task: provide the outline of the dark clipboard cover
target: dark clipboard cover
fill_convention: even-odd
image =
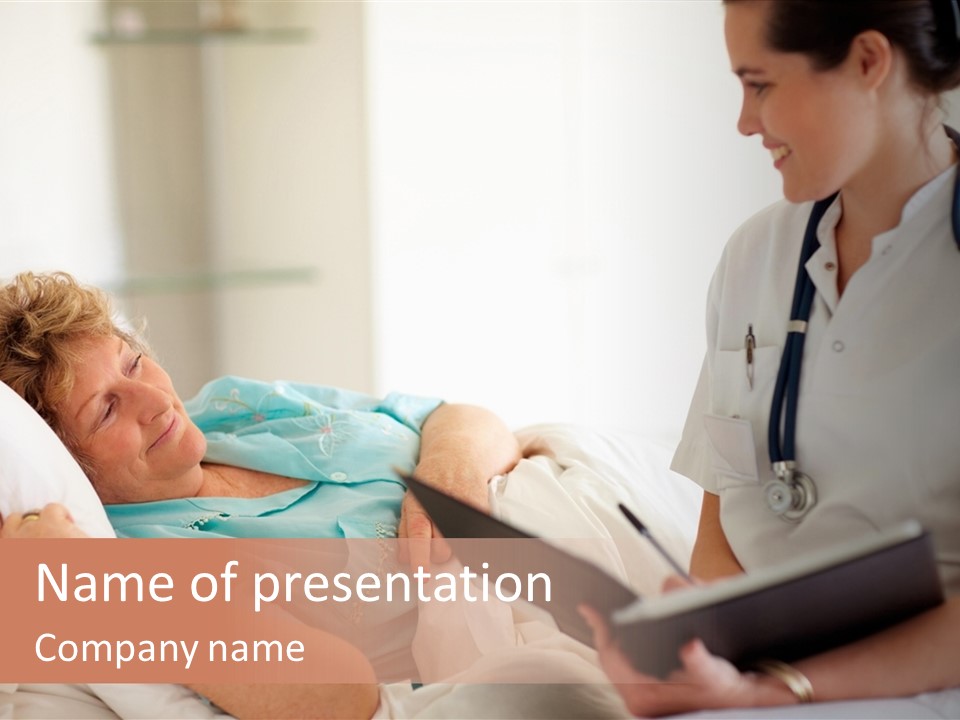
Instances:
[[[450,544],[462,563],[477,566],[486,561],[494,572],[542,572],[551,576],[553,592],[551,602],[533,601],[551,614],[562,631],[589,645],[593,637],[575,608],[588,603],[608,617],[622,649],[639,671],[662,678],[679,666],[678,649],[693,637],[702,639],[710,651],[744,667],[765,656],[789,661],[855,640],[944,602],[931,536],[914,520],[880,533],[830,548],[827,552],[809,553],[783,564],[711,584],[681,590],[642,600],[632,590],[593,564],[499,520],[413,478],[405,477],[408,486]],[[520,539],[516,553],[485,555],[482,545],[455,542],[461,538]]]

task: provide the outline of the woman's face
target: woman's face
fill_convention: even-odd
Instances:
[[[206,450],[205,438],[189,418],[166,373],[156,362],[132,349],[118,336],[82,341],[74,385],[59,414],[59,420],[80,451],[90,459],[94,470],[92,482],[103,503],[125,503],[194,496],[202,483],[202,472],[199,464]]]
[[[782,177],[785,197],[794,202],[821,199],[843,187],[865,169],[872,155],[871,98],[859,76],[855,52],[839,66],[828,71],[815,71],[806,55],[795,53],[784,53],[770,49],[765,42],[766,15],[774,3],[743,0],[726,5],[725,32],[728,52],[733,70],[740,78],[743,86],[743,101],[737,129],[744,135],[760,135]]]

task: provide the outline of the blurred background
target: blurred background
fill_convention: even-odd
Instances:
[[[3,2],[0,13],[0,277],[25,269],[62,269],[115,292],[125,316],[147,318],[147,335],[184,397],[215,375],[227,373],[337,385],[377,394],[397,390],[486,405],[515,427],[539,421],[569,421],[635,430],[670,443],[677,440],[704,351],[703,324],[706,285],[728,235],[749,215],[780,196],[780,181],[759,141],[735,133],[741,90],[728,65],[722,35],[723,10],[718,0],[607,2],[284,2],[228,0],[116,2]]]

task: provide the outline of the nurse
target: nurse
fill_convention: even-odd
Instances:
[[[692,574],[705,582],[767,566],[915,517],[932,532],[948,600],[943,606],[861,641],[764,672],[741,672],[694,640],[681,650],[682,669],[667,684],[639,674],[616,648],[601,617],[587,610],[604,667],[635,715],[651,716],[732,707],[734,717],[777,717],[771,707],[806,702],[831,704],[788,709],[791,717],[960,717],[960,247],[950,217],[956,212],[957,148],[943,125],[941,94],[960,85],[960,7],[957,0],[725,0],[725,36],[732,69],[743,85],[739,132],[759,137],[782,177],[785,199],[748,220],[728,243],[709,290],[706,359],[673,467],[705,488],[699,531],[691,563]],[[789,374],[800,379],[796,399],[772,406],[788,330],[804,342]],[[810,284],[810,316],[791,314],[797,282]],[[797,269],[809,223],[808,259]],[[764,706],[755,716],[743,708]]]

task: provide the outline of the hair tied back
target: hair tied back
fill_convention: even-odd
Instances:
[[[960,42],[960,0],[932,0],[938,33],[942,39],[946,41],[949,47],[956,47]]]

